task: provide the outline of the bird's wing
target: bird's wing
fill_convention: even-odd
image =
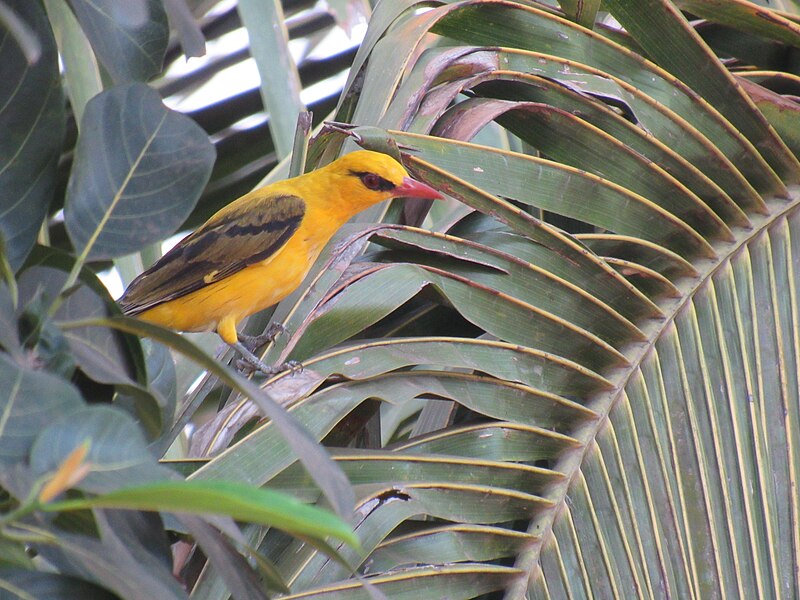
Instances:
[[[182,240],[150,268],[133,281],[118,302],[124,313],[135,315],[168,301],[181,297],[234,274],[249,266],[267,259],[283,247],[298,228],[305,214],[306,202],[301,198],[290,194],[258,199],[255,203],[247,203],[229,210]]]

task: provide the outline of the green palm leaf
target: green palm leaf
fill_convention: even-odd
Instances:
[[[364,145],[378,148],[389,139],[408,149],[409,169],[477,212],[427,222],[436,234],[398,225],[369,232],[373,244],[361,259],[354,251],[317,276],[314,288],[277,307],[291,334],[266,353],[271,360],[303,359],[304,373],[280,376],[265,384],[316,437],[344,446],[343,429],[381,421],[382,431],[362,449],[334,452],[360,497],[358,532],[366,557],[342,551],[391,598],[419,592],[433,566],[451,598],[470,598],[502,589],[506,597],[793,597],[799,594],[800,506],[794,487],[800,473],[796,253],[798,160],[693,30],[667,3],[653,2],[649,10],[665,10],[670,48],[640,2],[607,3],[643,49],[672,73],[616,44],[603,26],[592,32],[524,2],[444,2],[424,12],[405,11],[415,2],[379,4],[340,105],[339,118],[388,130],[354,129]],[[319,496],[269,422],[231,443],[236,429],[223,424],[248,422],[246,403],[234,404],[205,430],[206,448],[226,448],[195,475],[214,478],[246,464],[247,477],[312,499]],[[358,597],[348,571],[303,543],[252,530],[253,539],[277,564],[298,597]],[[554,213],[592,225],[593,231],[572,236],[547,222]],[[469,139],[485,128],[492,128],[518,152]],[[335,148],[342,136],[328,135],[319,142]],[[672,46],[684,64],[662,59]],[[784,43],[792,27],[770,30]]]

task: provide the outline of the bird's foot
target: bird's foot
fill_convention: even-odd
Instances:
[[[298,361],[293,360],[289,360],[280,365],[279,370],[282,371],[288,370],[292,373],[297,372],[301,374],[304,368],[302,363]]]
[[[246,348],[253,354],[257,348],[267,345],[272,342],[280,335],[286,333],[286,329],[280,322],[272,322],[263,334],[253,336],[242,333],[237,333],[238,339],[242,344]]]
[[[277,366],[269,366],[261,360],[240,342],[230,345],[243,357],[235,363],[238,371],[244,374],[250,374],[255,372],[259,372],[267,376],[272,376],[284,371],[294,372],[303,370],[303,366],[300,362],[294,361],[289,361]]]

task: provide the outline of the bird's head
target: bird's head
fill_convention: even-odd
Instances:
[[[360,150],[345,155],[326,167],[330,174],[336,177],[348,204],[357,212],[385,200],[398,197],[429,199],[441,199],[442,195],[431,187],[410,177],[404,167],[397,161],[386,154],[365,150]]]

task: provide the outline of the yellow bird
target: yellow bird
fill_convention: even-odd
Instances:
[[[362,150],[348,154],[324,167],[304,175],[265,186],[241,197],[220,210],[198,229],[183,239],[150,268],[134,279],[118,302],[125,314],[177,330],[191,332],[215,330],[225,342],[234,348],[256,369],[271,374],[279,370],[267,366],[254,355],[255,348],[272,339],[281,328],[270,327],[265,336],[252,337],[237,333],[237,325],[244,318],[275,304],[290,294],[300,285],[323,248],[338,229],[357,213],[384,200],[399,197],[434,199],[443,197],[434,188],[410,178],[402,165],[388,155]]]

